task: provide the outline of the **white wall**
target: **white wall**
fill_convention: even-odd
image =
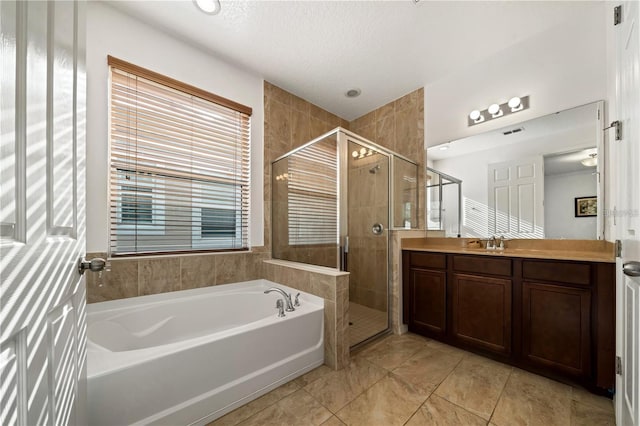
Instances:
[[[606,2],[593,2],[586,7],[577,8],[574,19],[515,45],[473,66],[458,70],[425,88],[425,146],[431,146],[491,130],[569,108],[606,98],[606,55],[605,12]],[[473,109],[485,109],[489,104],[505,102],[511,97],[530,95],[530,109],[513,115],[471,127],[467,127],[467,116]],[[479,34],[477,43],[491,43]]]
[[[596,196],[597,181],[592,169],[586,171],[545,176],[544,198],[545,202],[545,220],[544,224],[545,238],[592,239],[596,238],[596,217],[575,217],[575,197],[581,197]]]
[[[251,175],[250,246],[263,246],[263,81],[261,77],[247,72],[173,38],[169,35],[130,17],[100,2],[88,2],[87,13],[87,214],[87,252],[107,252],[109,223],[107,194],[108,190],[108,77],[107,54],[160,73],[248,106],[253,109],[251,129]]]

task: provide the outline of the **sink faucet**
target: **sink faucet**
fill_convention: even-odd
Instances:
[[[502,235],[501,234],[497,242],[498,246],[496,248],[503,250],[505,247],[505,237]]]
[[[266,294],[276,291],[283,295],[285,301],[286,307],[285,311],[290,312],[296,311],[295,310],[291,299],[291,295],[287,293],[283,290],[279,288],[275,287],[273,287],[266,290],[263,292]]]
[[[486,249],[491,250],[496,249],[496,238],[494,234],[491,238],[488,239]]]

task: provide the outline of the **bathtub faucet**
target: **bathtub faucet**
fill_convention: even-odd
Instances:
[[[275,287],[273,287],[266,290],[265,289],[264,293],[267,294],[274,291],[278,292],[284,296],[284,298],[286,305],[286,311],[289,312],[295,311],[291,298],[291,295],[287,293],[283,290],[279,288]]]

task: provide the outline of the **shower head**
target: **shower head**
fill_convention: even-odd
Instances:
[[[369,173],[374,174],[376,174],[380,169],[380,165],[376,164],[375,166],[370,169],[369,168]]]

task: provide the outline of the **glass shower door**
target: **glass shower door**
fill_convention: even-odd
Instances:
[[[390,157],[370,147],[347,138],[346,151],[341,154],[347,157],[344,163],[347,176],[343,176],[346,186],[342,186],[344,192],[342,206],[347,209],[346,215],[342,211],[342,216],[348,219],[341,225],[341,233],[348,238],[348,253],[344,256],[343,269],[350,272],[349,300],[350,336],[351,347],[356,345],[388,329],[388,249]]]

